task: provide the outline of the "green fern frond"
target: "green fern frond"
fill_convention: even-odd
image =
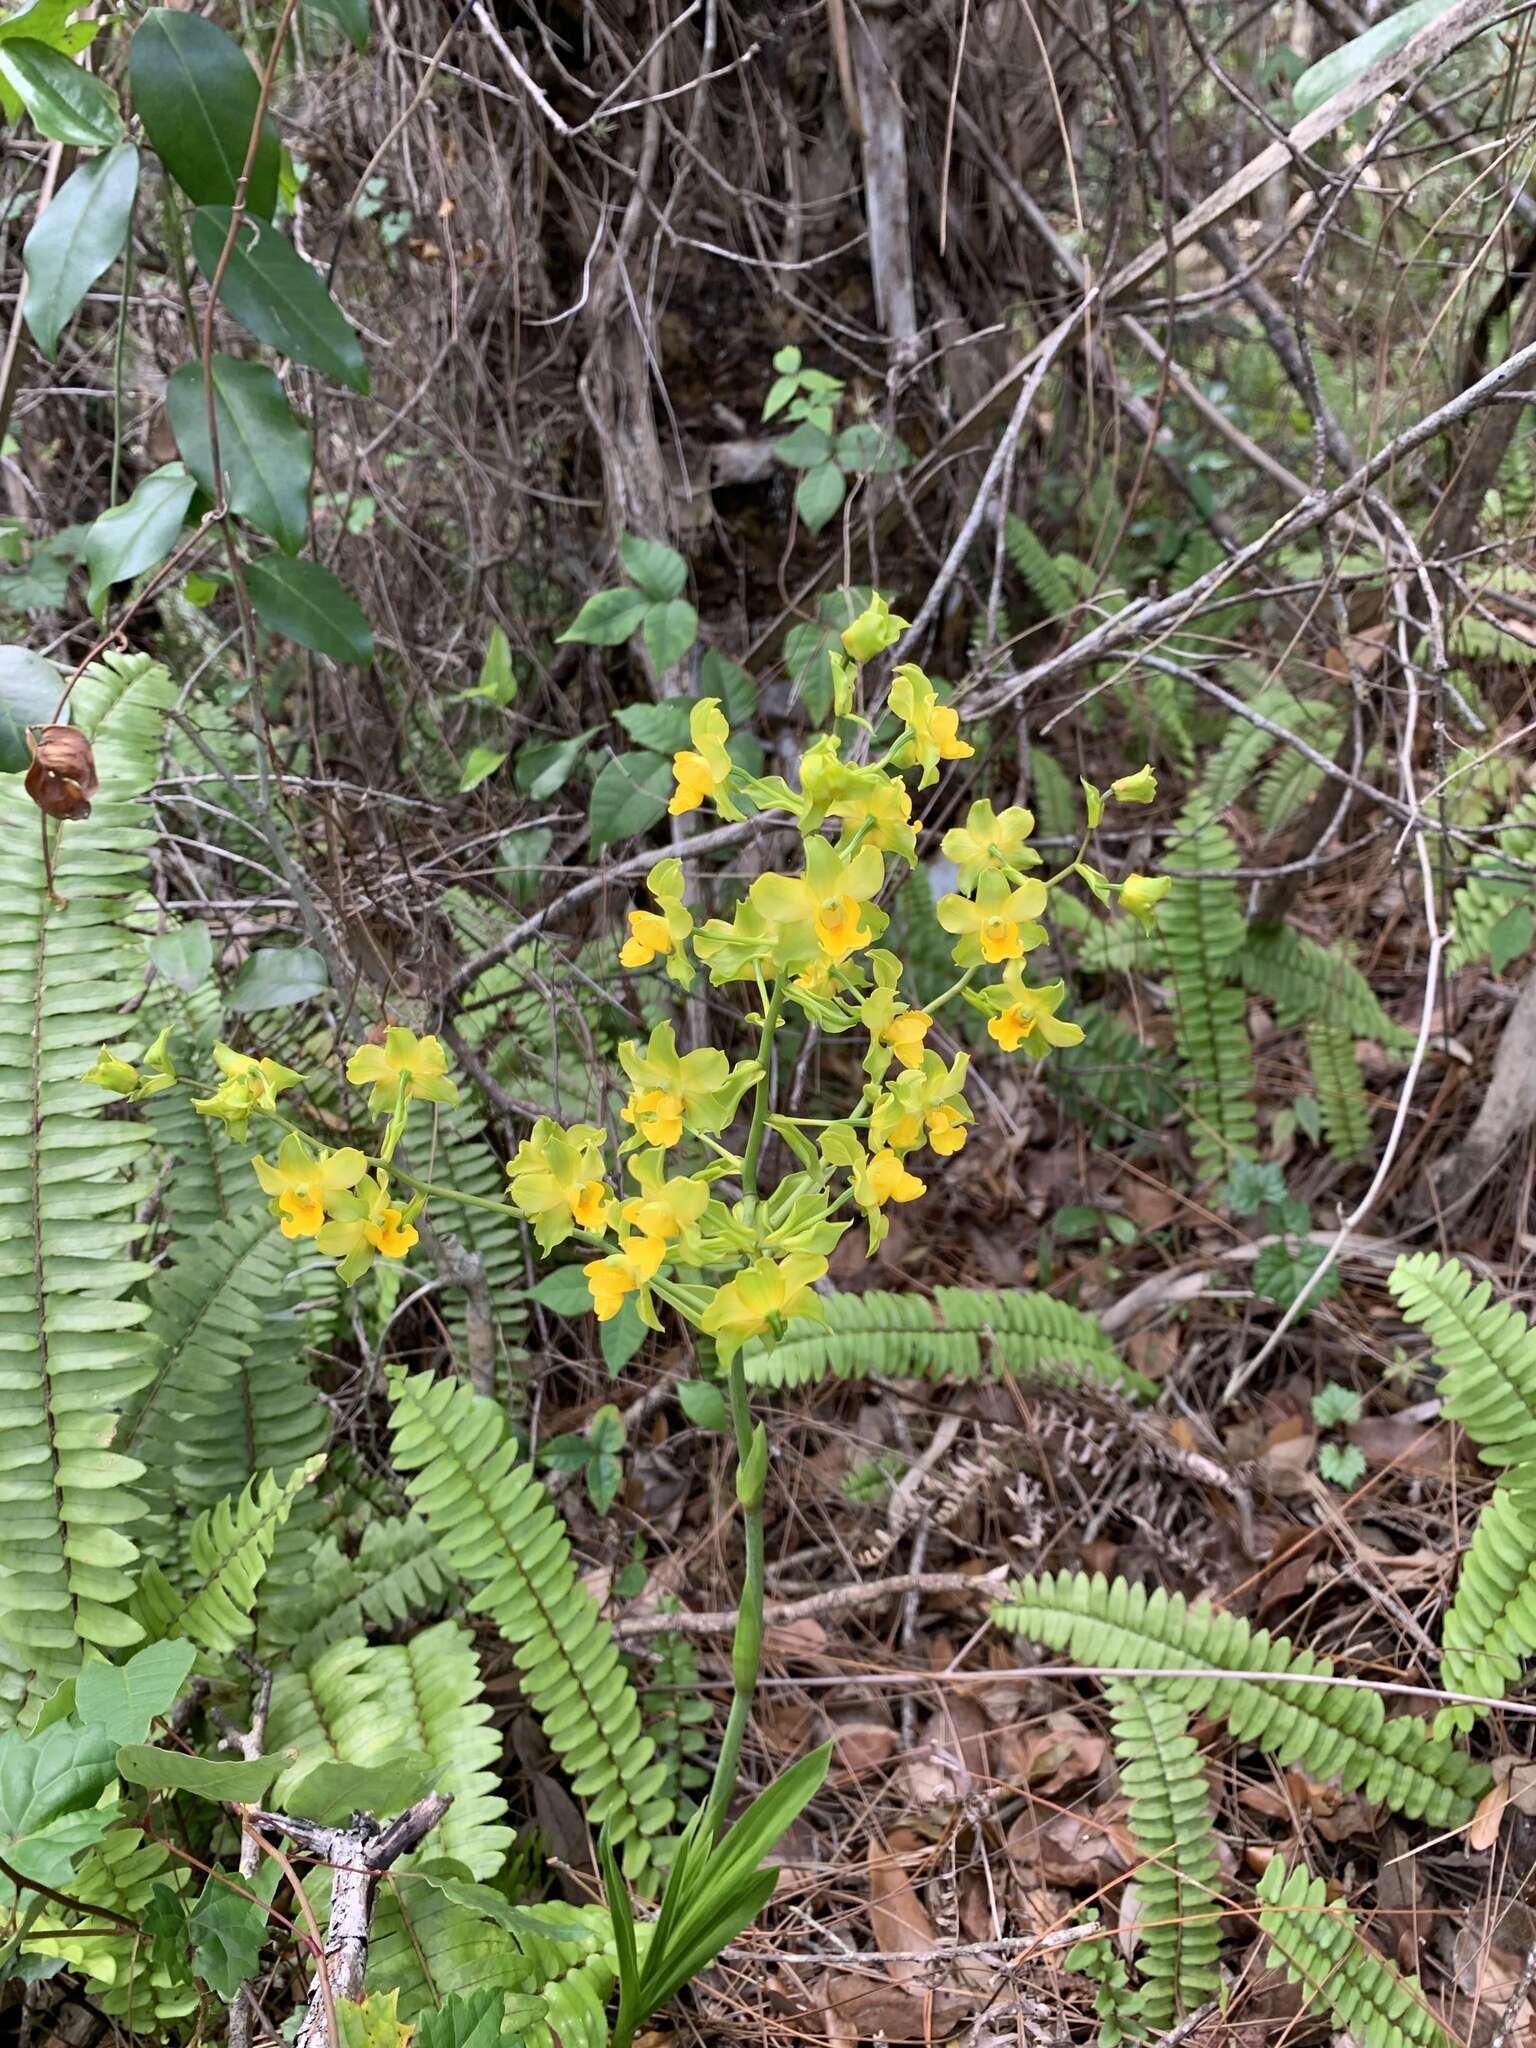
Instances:
[[[523,1361],[522,1340],[526,1334],[528,1318],[523,1291],[525,1283],[523,1240],[518,1218],[505,1208],[498,1214],[466,1204],[454,1207],[449,1222],[438,1221],[482,1262],[490,1311],[495,1366],[511,1380],[513,1366]],[[506,1174],[483,1126],[461,1110],[439,1111],[430,1175],[462,1193],[505,1204]],[[465,1298],[460,1290],[448,1294],[450,1328],[456,1356],[467,1363],[471,1353]]]
[[[266,1213],[268,1207],[249,1164],[251,1149],[231,1143],[219,1121],[197,1114],[191,1106],[194,1089],[176,1088],[148,1098],[140,1109],[152,1132],[157,1155],[167,1169],[163,1195],[176,1233],[193,1239],[254,1208]],[[176,1058],[190,1069],[185,1042],[179,1038],[172,1040]]]
[[[1247,793],[1263,764],[1279,742],[1274,733],[1235,713],[1226,725],[1221,740],[1207,758],[1197,788],[1197,799],[1212,817],[1218,816]],[[1298,702],[1291,691],[1277,682],[1263,686],[1253,700],[1253,709],[1261,716],[1290,730],[1300,715]]]
[[[1219,1988],[1221,1868],[1216,1848],[1209,1793],[1186,1707],[1156,1687],[1114,1680],[1105,1688],[1111,1704],[1114,1754],[1128,1803],[1131,1834],[1145,1862],[1137,1868],[1140,1991],[1137,2003],[1146,2027],[1159,2032],[1212,1997]]]
[[[673,1810],[661,1791],[666,1771],[642,1729],[639,1703],[610,1631],[577,1575],[563,1524],[544,1486],[519,1457],[503,1417],[492,1403],[452,1381],[391,1369],[388,1376],[394,1460],[417,1507],[454,1568],[510,1644],[525,1692],[594,1827],[606,1826],[631,1882],[644,1885],[654,1875],[653,1838],[666,1830]]]
[[[1360,1158],[1371,1146],[1371,1110],[1349,1028],[1331,1019],[1313,1018],[1305,1025],[1305,1037],[1313,1080],[1328,1147],[1335,1159],[1346,1163]]]
[[[689,1795],[709,1783],[709,1769],[699,1761],[707,1746],[706,1728],[713,1716],[709,1701],[701,1694],[697,1654],[694,1644],[684,1634],[669,1632],[656,1636],[650,1644],[651,1688],[641,1693],[641,1704],[646,1726],[666,1769],[665,1788],[679,1814],[692,1810]]]
[[[314,1465],[304,1465],[282,1482],[270,1471],[252,1479],[241,1494],[225,1498],[199,1516],[189,1532],[185,1582],[174,1586],[157,1561],[149,1561],[132,1602],[132,1612],[150,1641],[181,1636],[214,1653],[227,1653],[254,1632],[252,1617],[259,1588],[280,1530],[297,1496],[316,1474]]]
[[[1324,946],[1290,926],[1271,924],[1249,928],[1237,961],[1245,986],[1274,1006],[1278,1028],[1288,1031],[1314,1018],[1335,1022],[1356,1037],[1367,1038],[1391,1050],[1409,1050],[1415,1036],[1387,1015],[1366,978],[1339,945]]]
[[[1326,2010],[1361,2048],[1453,2048],[1450,2038],[1429,2013],[1418,1978],[1405,1976],[1359,1937],[1355,1916],[1339,1903],[1328,1903],[1326,1881],[1299,1864],[1287,1873],[1282,1856],[1273,1857],[1257,1888],[1260,1928],[1271,1944],[1267,1966],[1283,1970],[1289,1982],[1302,1988],[1310,2008]]]
[[[1085,973],[1104,976],[1136,972],[1159,976],[1167,971],[1169,962],[1162,935],[1161,920],[1149,931],[1136,918],[1126,915],[1097,915],[1088,920],[1076,945],[1078,964]]]
[[[444,1610],[454,1585],[453,1573],[422,1518],[413,1514],[366,1522],[355,1557],[345,1554],[336,1535],[328,1534],[311,1548],[303,1580],[264,1602],[263,1640],[282,1648],[300,1669],[307,1667],[324,1648],[344,1638],[360,1635],[368,1624],[391,1631],[407,1621],[434,1617]]]
[[[25,1953],[56,1958],[89,1980],[93,2002],[132,2033],[163,2040],[177,2031],[171,2024],[197,2009],[200,1995],[185,1973],[156,1960],[151,1943],[136,1929],[158,1887],[179,1893],[187,1887],[184,1866],[163,1846],[129,1823],[110,1829],[82,1858],[69,1880],[70,1895],[97,1912],[78,1916],[81,1932],[32,1938],[22,1944]],[[102,1909],[131,1925],[120,1932],[103,1925]],[[58,1921],[58,1912],[50,1906],[49,1919]]]
[[[1095,2013],[1099,2020],[1098,2048],[1121,2048],[1121,2043],[1141,2041],[1144,2031],[1139,1996],[1131,1988],[1126,1964],[1119,1950],[1114,1932],[1101,1928],[1098,1908],[1087,1908],[1072,1925],[1083,1930],[1084,1937],[1069,1949],[1063,1960],[1064,1969],[1089,1977],[1095,1984]]]
[[[1536,790],[1523,795],[1509,810],[1501,827],[1490,839],[1487,851],[1476,854],[1465,877],[1453,893],[1451,909],[1452,938],[1445,957],[1448,971],[1455,972],[1488,957],[1491,933],[1503,917],[1520,903],[1536,903],[1536,874],[1521,873],[1514,862],[1536,867]]]
[[[292,1256],[263,1205],[175,1242],[171,1261],[152,1278],[146,1334],[152,1348],[153,1374],[120,1417],[114,1448],[141,1461],[146,1469],[139,1490],[164,1520],[185,1500],[202,1507],[232,1490],[223,1485],[191,1498],[178,1479],[178,1467],[184,1463],[195,1411],[211,1412],[222,1457],[234,1406],[226,1401],[230,1384],[250,1354],[249,1333],[258,1326]]]
[[[119,1412],[143,1384],[149,1368],[142,1303],[128,1298],[148,1269],[129,1254],[142,1234],[132,1176],[143,1160],[147,1133],[138,1120],[107,1112],[102,1091],[80,1079],[98,1044],[122,1037],[121,1008],[143,978],[143,942],[130,923],[143,895],[151,823],[141,800],[153,773],[171,687],[165,669],[136,654],[104,657],[84,671],[72,694],[73,719],[93,744],[102,789],[89,817],[48,828],[55,859],[53,892],[44,871],[38,813],[15,775],[0,777],[0,830],[7,852],[0,887],[0,1280],[0,1472],[4,1472],[5,1572],[0,1578],[0,1636],[8,1645],[5,1661],[47,1687],[77,1668],[83,1643],[108,1650],[133,1644],[141,1632],[126,1610],[138,1550],[127,1531],[144,1510],[133,1490],[141,1465],[109,1450]]]
[[[1192,1158],[1201,1179],[1227,1171],[1234,1159],[1251,1156],[1258,1129],[1253,1063],[1242,990],[1230,984],[1247,932],[1234,882],[1197,872],[1239,866],[1237,850],[1229,833],[1194,805],[1184,815],[1184,829],[1172,848],[1170,865],[1186,872],[1178,875],[1160,911],[1158,927],[1174,992],[1177,1045],[1183,1065],[1184,1111]]]
[[[1031,745],[1029,758],[1030,802],[1035,814],[1039,832],[1046,837],[1075,839],[1081,831],[1080,816],[1081,793],[1053,755],[1038,745]]]
[[[1263,777],[1255,807],[1260,826],[1267,835],[1280,831],[1298,815],[1319,788],[1326,772],[1294,747],[1284,747]],[[1300,717],[1289,729],[1316,751],[1332,761],[1342,744],[1346,724],[1335,707],[1310,698],[1299,702]]]
[[[1490,1281],[1478,1282],[1461,1263],[1426,1252],[1400,1256],[1389,1277],[1389,1287],[1405,1319],[1427,1329],[1435,1362],[1444,1374],[1440,1389],[1444,1414],[1467,1430],[1484,1462],[1495,1466],[1523,1465],[1536,1460],[1536,1332],[1516,1308],[1494,1300]]]
[[[330,1644],[305,1668],[285,1663],[276,1670],[268,1718],[267,1747],[269,1754],[291,1754],[296,1760],[277,1777],[272,1796],[279,1807],[315,1762],[356,1760],[343,1756],[342,1729],[353,1724],[379,1692],[385,1676],[372,1648],[360,1638],[349,1638]]]
[[[1462,1558],[1455,1596],[1442,1624],[1440,1676],[1446,1690],[1500,1700],[1536,1654],[1536,1470],[1519,1468],[1499,1485],[1480,1513],[1470,1545]],[[1469,1729],[1485,1710],[1461,1703],[1443,1708],[1435,1721],[1435,1733],[1442,1736]]]
[[[1011,512],[1005,517],[1004,544],[1011,561],[1048,620],[1064,619],[1073,611],[1078,601],[1071,584],[1053,556],[1029,525]]]
[[[824,1296],[825,1323],[791,1322],[781,1341],[747,1353],[744,1366],[750,1383],[776,1388],[803,1386],[825,1378],[977,1378],[988,1366],[999,1375],[1110,1388],[1132,1399],[1150,1399],[1156,1388],[1127,1365],[1093,1318],[1045,1294],[940,1288],[932,1302],[921,1296],[878,1291]]]
[[[399,1992],[399,2018],[409,2023],[456,1994],[495,1988],[503,1994],[502,2038],[530,2048],[548,2048],[547,2008],[535,1968],[501,1926],[431,1884],[423,1873],[407,1869],[391,1872],[380,1887],[370,1941],[366,1982],[370,1990]]]
[[[1253,1744],[1286,1765],[1301,1762],[1318,1779],[1336,1779],[1347,1789],[1364,1786],[1367,1798],[1438,1826],[1458,1826],[1468,1819],[1491,1779],[1488,1770],[1445,1742],[1432,1740],[1424,1724],[1410,1715],[1387,1720],[1381,1695],[1365,1684],[1295,1683],[1294,1678],[1328,1679],[1332,1665],[1203,1601],[1189,1608],[1181,1596],[1097,1574],[1061,1573],[1023,1579],[994,1611],[996,1625],[1084,1664],[1130,1675],[1189,1670],[1190,1677],[1159,1678],[1159,1687],[1193,1713],[1223,1719],[1236,1739]]]
[[[1056,1051],[1043,1069],[1047,1087],[1075,1126],[1080,1127],[1089,1142],[1133,1153],[1162,1143],[1161,1128],[1178,1107],[1175,1064],[1164,1052],[1144,1044],[1124,1016],[1099,1002],[1074,1007],[1073,1016],[1085,1033],[1081,1045]]]

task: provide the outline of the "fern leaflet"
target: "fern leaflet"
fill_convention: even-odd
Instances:
[[[1137,2004],[1148,2029],[1161,2031],[1212,1997],[1219,1988],[1220,1900],[1221,1871],[1215,1844],[1209,1793],[1185,1707],[1157,1687],[1116,1680],[1106,1688],[1111,1703],[1114,1751],[1128,1802],[1131,1833],[1145,1859],[1136,1874],[1140,1895],[1138,1968],[1142,1982]]]
[[[513,1648],[525,1691],[594,1826],[605,1826],[632,1882],[645,1883],[653,1872],[652,1838],[666,1829],[673,1811],[662,1790],[666,1770],[642,1729],[639,1704],[611,1633],[576,1573],[564,1527],[543,1485],[519,1455],[495,1404],[452,1381],[397,1371],[389,1372],[394,1463],[406,1476],[411,1497],[451,1563]]]
[[[1262,1907],[1258,1923],[1271,1945],[1268,1966],[1283,1969],[1289,1982],[1302,1988],[1311,2007],[1325,2009],[1338,2027],[1346,2029],[1360,2048],[1453,2048],[1450,2038],[1429,2013],[1418,1978],[1406,1977],[1359,1938],[1354,1915],[1340,1904],[1328,1902],[1326,1881],[1299,1864],[1287,1874],[1283,1858],[1276,1854],[1266,1869],[1257,1890]]]
[[[1319,1017],[1309,1020],[1304,1028],[1310,1066],[1329,1150],[1341,1163],[1357,1159],[1369,1149],[1371,1138],[1371,1111],[1349,1029],[1333,1020]]]
[[[1444,1413],[1462,1426],[1477,1445],[1483,1462],[1501,1467],[1536,1461],[1536,1332],[1513,1306],[1493,1300],[1491,1282],[1476,1282],[1464,1266],[1430,1252],[1401,1256],[1389,1277],[1389,1287],[1407,1321],[1426,1327],[1434,1359],[1445,1375],[1440,1387]]]
[[[1087,1664],[1133,1675],[1179,1670],[1195,1675],[1160,1679],[1158,1684],[1190,1711],[1225,1720],[1234,1737],[1275,1754],[1282,1764],[1301,1762],[1318,1779],[1331,1779],[1435,1825],[1456,1826],[1468,1819],[1490,1780],[1488,1770],[1443,1741],[1432,1740],[1423,1722],[1409,1715],[1387,1720],[1381,1695],[1363,1685],[1286,1682],[1286,1678],[1329,1679],[1332,1665],[1203,1601],[1188,1608],[1181,1596],[1097,1575],[1063,1573],[1023,1579],[993,1614],[998,1626]]]
[[[1196,1172],[1203,1179],[1226,1171],[1235,1158],[1251,1156],[1258,1128],[1253,1092],[1253,1060],[1246,1027],[1243,992],[1230,981],[1247,932],[1233,881],[1203,877],[1198,871],[1237,866],[1236,847],[1227,831],[1194,806],[1184,815],[1185,832],[1176,843],[1172,864],[1191,873],[1180,874],[1161,909],[1159,929],[1174,990],[1177,1045],[1184,1067],[1185,1121]]]
[[[932,1302],[920,1296],[879,1291],[824,1296],[826,1323],[791,1322],[779,1342],[748,1353],[744,1362],[750,1383],[777,1388],[808,1385],[824,1378],[977,1378],[988,1365],[994,1373],[1061,1383],[1104,1386],[1136,1399],[1150,1399],[1156,1388],[1125,1363],[1095,1320],[1068,1304],[1039,1293],[986,1291],[939,1287]]]

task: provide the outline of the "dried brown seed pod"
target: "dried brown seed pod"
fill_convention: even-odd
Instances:
[[[26,741],[33,758],[24,780],[25,791],[45,816],[61,820],[87,818],[90,814],[90,798],[97,793],[99,786],[92,749],[84,734],[70,725],[52,724],[26,730]]]

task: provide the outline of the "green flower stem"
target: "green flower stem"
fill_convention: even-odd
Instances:
[[[930,1016],[935,1015],[955,997],[966,989],[979,970],[976,966],[971,966],[948,988],[932,1001],[922,1005],[923,1010]]]
[[[745,1554],[745,1569],[732,1652],[733,1697],[708,1797],[702,1830],[706,1841],[719,1837],[736,1785],[742,1748],[753,1702],[762,1654],[764,1626],[764,1523],[761,1487],[754,1501],[742,1502]],[[739,1351],[729,1367],[728,1392],[739,1473],[751,1454],[754,1430],[744,1365]]]
[[[776,982],[764,1019],[758,1055],[763,1071],[757,1084],[741,1174],[744,1196],[753,1201],[757,1193],[757,1167],[765,1133],[771,1087],[772,1041],[783,1008],[784,992],[782,982]]]
[[[728,1376],[728,1396],[737,1458],[738,1492],[743,1518],[745,1569],[732,1651],[733,1698],[707,1801],[703,1829],[706,1840],[718,1837],[736,1787],[740,1758],[760,1668],[764,1628],[764,1530],[762,1473],[743,1498],[742,1479],[752,1457],[755,1434],[744,1364],[739,1350],[731,1359]],[[757,1085],[742,1172],[743,1192],[750,1203],[757,1197],[757,1169],[764,1137],[770,1097],[773,1039],[784,1001],[783,982],[778,981],[766,1009],[758,1055],[763,1071]]]

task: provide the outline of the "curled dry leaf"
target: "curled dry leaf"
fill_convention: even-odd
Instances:
[[[934,1952],[939,1946],[930,1917],[916,1890],[928,1847],[910,1830],[894,1831],[885,1845],[871,1839],[867,1860],[870,1901],[869,1912],[871,1931],[876,1949],[885,1953]],[[920,1961],[893,1959],[883,1965],[890,1979],[910,1990],[920,1993],[929,1967]]]
[[[72,726],[55,724],[26,729],[26,740],[32,759],[24,780],[25,791],[45,816],[59,820],[82,819],[90,816],[90,798],[98,792],[99,784],[91,746],[84,734]]]

